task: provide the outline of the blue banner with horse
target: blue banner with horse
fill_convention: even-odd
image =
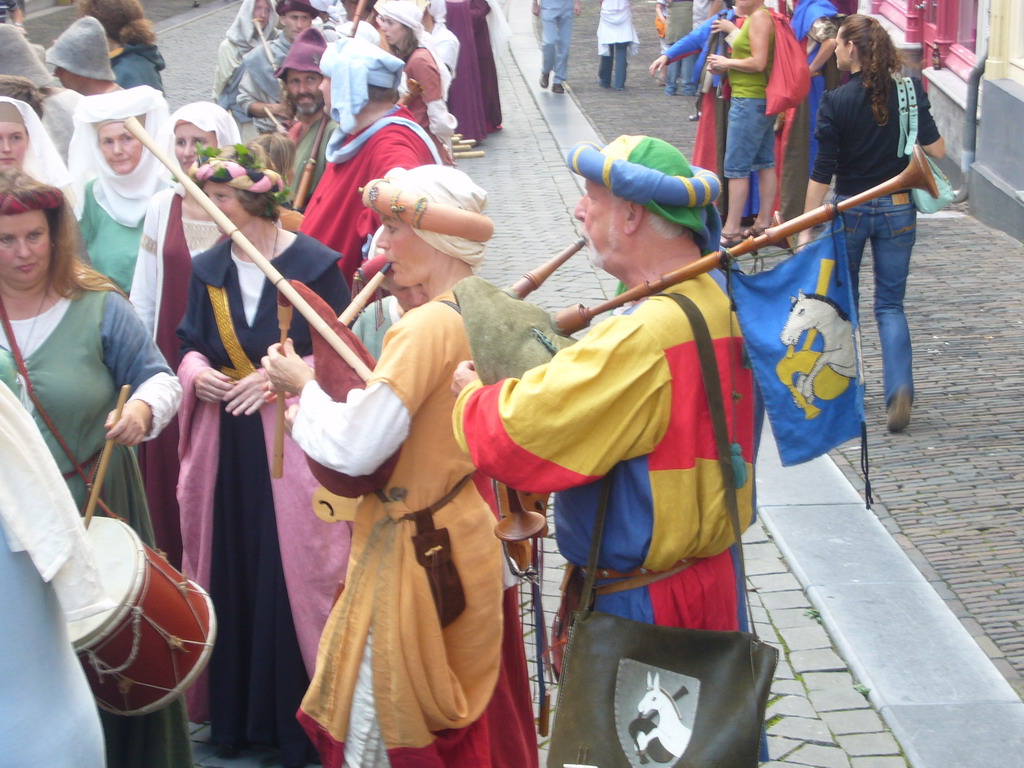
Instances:
[[[787,466],[807,461],[853,438],[861,436],[864,419],[859,329],[847,261],[841,218],[831,224],[828,232],[770,270],[749,275],[734,270],[732,291],[744,338],[783,464]]]

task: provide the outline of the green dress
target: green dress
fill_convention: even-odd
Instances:
[[[130,293],[143,232],[144,216],[134,228],[123,225],[113,219],[97,202],[94,193],[94,179],[85,186],[83,211],[79,222],[84,243],[93,267],[114,281],[123,292]]]
[[[161,368],[152,363],[151,343],[142,324],[126,301],[116,293],[88,291],[73,301],[52,334],[25,361],[31,383],[40,402],[81,466],[102,449],[106,431],[102,425],[116,402],[119,386],[128,383],[135,388]],[[182,698],[149,715],[126,717],[100,711],[104,729],[108,768],[189,768],[193,765],[188,722]],[[101,496],[111,509],[126,520],[145,543],[153,547],[154,541],[142,481],[133,449],[116,444],[107,472]],[[60,470],[68,477],[73,465],[63,449],[33,407],[33,416]],[[0,348],[0,379],[18,395],[22,390],[12,354]],[[67,485],[80,508],[84,508],[87,494],[83,480],[71,475]]]

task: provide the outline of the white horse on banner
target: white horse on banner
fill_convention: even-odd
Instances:
[[[777,371],[781,380],[790,390],[797,405],[808,411],[808,418],[812,417],[810,409],[817,415],[818,409],[812,405],[816,398],[831,399],[841,393],[856,374],[856,344],[851,321],[834,301],[822,295],[800,293],[792,299],[793,305],[780,335],[780,341],[787,346],[786,360],[780,362]],[[822,336],[822,350],[818,352],[809,349],[815,334]],[[803,351],[794,354],[794,350],[804,333],[808,334]],[[823,372],[827,374],[827,386],[822,387],[818,379]]]

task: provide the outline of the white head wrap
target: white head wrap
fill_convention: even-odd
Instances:
[[[385,88],[398,89],[404,64],[402,60],[361,38],[343,37],[328,46],[320,62],[321,73],[331,79],[331,100],[330,111],[331,117],[338,125],[343,134],[351,134],[355,127],[355,117],[368,103],[368,86],[372,85]]]
[[[71,175],[38,116],[30,106],[22,101],[0,95],[0,102],[10,103],[19,110],[29,138],[29,142],[22,167],[22,171],[37,181],[64,190],[72,185]]]
[[[487,193],[463,172],[449,166],[437,165],[424,165],[411,169],[394,168],[386,174],[385,180],[405,192],[416,197],[425,197],[430,201],[445,204],[483,215],[487,204]],[[486,244],[461,237],[414,228],[415,234],[433,247],[450,256],[465,262],[476,270],[483,261]]]
[[[253,22],[253,16],[256,0],[243,0],[232,24],[227,31],[226,36],[236,47],[240,58],[256,45],[260,44],[259,37]],[[271,0],[265,0],[270,7],[270,13],[263,30],[266,37],[270,39],[272,30],[277,26],[278,18],[275,8],[275,3]]]
[[[429,0],[427,8],[436,24],[445,24],[447,9],[446,0]]]
[[[309,4],[314,8],[319,11],[326,14],[330,23],[335,27],[342,25],[348,20],[346,11],[343,4],[342,0],[309,0]]]
[[[142,118],[147,132],[154,136],[160,136],[168,119],[168,107],[161,93],[150,86],[138,86],[131,89],[84,97],[80,102],[74,114],[75,129],[69,149],[69,166],[78,199],[83,202],[85,186],[91,179],[96,179],[92,193],[104,211],[120,224],[131,227],[137,226],[144,217],[150,200],[156,192],[168,185],[167,176],[160,170],[164,167],[150,152],[143,150],[139,165],[127,175],[116,174],[103,158],[98,139],[98,124],[114,120],[123,120],[133,116]]]
[[[188,104],[175,111],[170,117],[157,139],[158,144],[168,152],[170,157],[175,157],[175,137],[174,132],[179,122],[191,123],[201,130],[216,133],[216,147],[232,146],[241,142],[240,134],[237,124],[225,109],[214,103],[202,101]]]
[[[419,45],[427,50],[433,58],[440,75],[442,97],[446,100],[451,82],[451,73],[438,50],[434,40],[430,33],[426,31],[422,24],[423,8],[410,0],[384,0],[375,5],[374,9],[378,15],[400,23],[412,30]]]
[[[43,581],[52,582],[67,621],[77,621],[113,608],[114,604],[104,593],[92,549],[77,509],[57,466],[34,421],[11,390],[0,383],[0,452],[5,458],[0,464],[0,520],[10,551],[27,553]]]

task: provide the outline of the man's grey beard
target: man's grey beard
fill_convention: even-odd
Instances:
[[[295,112],[297,116],[307,117],[321,113],[323,110],[323,101],[316,101],[311,105],[304,103],[301,104],[297,102],[295,105]]]

